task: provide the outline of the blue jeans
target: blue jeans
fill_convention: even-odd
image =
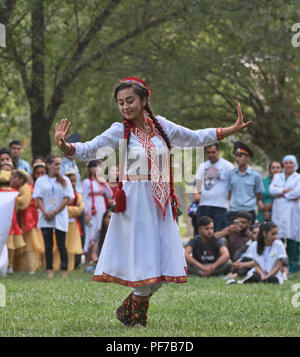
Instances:
[[[212,218],[214,222],[214,231],[220,231],[226,227],[227,225],[227,210],[226,208],[210,206],[199,206],[197,212],[196,211],[197,218],[197,222],[201,216],[208,216]]]

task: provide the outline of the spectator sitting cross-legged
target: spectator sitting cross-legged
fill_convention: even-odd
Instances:
[[[282,267],[282,261],[287,257],[284,245],[280,239],[277,239],[278,231],[278,227],[272,222],[264,222],[260,227],[260,229],[257,240],[251,244],[247,256],[254,260],[254,266],[247,274],[246,278],[241,281],[243,284],[248,283],[263,282],[268,283],[283,284],[283,279],[281,271]]]
[[[231,262],[229,258],[229,253],[223,240],[214,236],[214,224],[212,218],[207,216],[202,216],[198,222],[198,229],[199,235],[197,235],[186,244],[185,251],[185,256],[188,268],[188,273],[197,275],[201,277],[207,277],[214,275],[228,274],[231,269]]]
[[[251,228],[252,235],[252,239],[247,242],[240,248],[235,252],[233,258],[232,269],[230,273],[225,277],[224,277],[228,284],[236,283],[236,282],[235,278],[245,276],[249,270],[254,267],[254,261],[246,255],[249,251],[249,248],[253,241],[256,241],[257,239],[260,227],[260,223],[255,223]]]

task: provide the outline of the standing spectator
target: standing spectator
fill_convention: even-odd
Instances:
[[[0,164],[7,162],[9,162],[13,163],[12,157],[9,149],[7,148],[1,148],[0,151]]]
[[[199,206],[196,214],[198,219],[202,216],[209,216],[213,219],[215,231],[219,231],[227,226],[228,189],[227,186],[228,173],[234,168],[233,164],[226,160],[220,157],[219,144],[217,143],[206,147],[205,150],[208,160],[201,165],[199,167],[196,174],[196,186],[201,194]]]
[[[249,158],[254,156],[253,152],[248,147],[248,146],[241,142],[236,142],[234,145],[234,150],[236,162],[238,167],[229,172],[228,183],[229,198],[230,200],[228,216],[228,225],[232,224],[239,211],[248,211],[251,215],[251,223],[254,224],[256,215],[255,210],[256,204],[261,198],[262,193],[264,189],[262,181],[259,173],[249,167]]]
[[[11,171],[5,170],[0,169],[0,225],[0,276],[6,276],[9,261],[8,259],[8,255],[7,238],[11,230],[12,223],[16,219],[15,210],[15,198],[18,194],[16,191],[9,187],[10,183],[11,175]]]
[[[21,156],[23,152],[23,148],[21,142],[17,140],[13,140],[9,145],[9,147],[13,161],[14,164],[16,169],[24,169],[29,174],[31,174],[31,171],[30,164],[26,161],[21,158]]]
[[[237,216],[233,224],[227,227],[223,231],[215,232],[215,236],[219,238],[223,237],[226,238],[227,243],[230,254],[230,257],[233,261],[236,251],[246,244],[248,241],[252,239],[252,235],[250,230],[251,222],[251,215],[245,211],[237,212]]]
[[[229,258],[229,253],[222,239],[214,237],[214,226],[213,219],[207,216],[203,216],[199,219],[198,224],[199,234],[188,242],[185,248],[185,257],[187,263],[188,273],[197,275],[201,277],[207,277],[214,275],[228,274],[231,269],[231,262]]]
[[[60,170],[61,175],[65,175],[66,172],[74,172],[76,176],[76,192],[80,194],[82,194],[82,189],[80,173],[77,165],[76,162],[72,156],[66,154],[62,157],[62,161],[61,172]],[[69,136],[66,141],[69,143],[77,142],[81,140],[81,136],[80,135],[76,133]]]
[[[69,171],[64,174],[69,178],[73,188],[75,197],[73,201],[70,203],[68,205],[69,225],[68,230],[66,237],[66,246],[68,253],[68,271],[72,271],[75,267],[75,255],[81,255],[83,252],[82,248],[81,237],[82,233],[80,223],[78,218],[82,213],[84,209],[84,203],[83,205],[82,195],[76,191],[76,182],[77,180],[75,171]]]
[[[47,174],[38,178],[35,183],[33,197],[36,199],[39,210],[39,216],[38,227],[41,228],[44,239],[46,260],[47,278],[53,278],[53,232],[55,229],[56,241],[60,255],[62,275],[63,277],[67,277],[68,258],[65,243],[66,233],[68,229],[68,214],[67,205],[70,199],[74,199],[74,194],[72,186],[68,177],[60,175],[61,159],[58,155],[52,155],[47,158],[46,168]]]
[[[32,175],[33,179],[33,183],[41,176],[46,175],[46,164],[43,162],[35,162],[33,165],[33,171]]]
[[[119,171],[118,166],[114,165],[113,165],[108,168],[108,183],[113,193],[113,197],[109,199],[106,199],[107,205],[108,209],[109,208],[113,205],[113,200],[114,202],[115,195],[118,189],[119,179]]]
[[[42,256],[45,252],[44,239],[42,233],[40,229],[37,229],[33,241],[34,250],[35,258],[35,271],[37,271],[41,268],[41,264]],[[32,188],[33,190],[36,180],[41,176],[47,175],[46,174],[46,166],[45,159],[41,157],[39,157],[34,159],[32,163],[33,167],[32,178],[33,179]],[[36,218],[35,227],[37,227],[38,223],[38,210],[36,204],[36,200],[34,198],[35,205],[31,205],[31,209],[35,211],[34,215]]]
[[[254,267],[247,273],[247,277],[241,283],[255,283],[260,282],[282,284],[283,280],[281,273],[282,264],[282,260],[287,257],[283,243],[277,238],[278,228],[273,222],[264,222],[260,227],[260,229],[257,240],[252,243],[247,254],[249,258],[253,259],[254,263]]]
[[[33,274],[39,267],[36,260],[36,246],[39,245],[39,238],[37,228],[38,214],[35,201],[32,197],[33,189],[32,185],[28,184],[29,174],[24,170],[15,170],[12,175],[11,184],[12,187],[19,191],[19,195],[16,199],[16,205],[18,221],[23,232],[23,238],[26,245],[22,251],[16,257],[14,265],[14,271],[29,271],[29,274]]]
[[[62,162],[61,173],[62,175],[66,173],[67,172],[71,172],[71,171],[75,172],[76,178],[76,192],[81,195],[82,195],[82,187],[80,173],[76,162],[72,156],[65,154],[63,155]],[[85,225],[84,212],[83,212],[76,218],[79,222],[81,231],[81,237],[80,235],[82,248],[84,247],[85,235]],[[66,141],[69,143],[72,143],[77,142],[81,140],[81,136],[77,133],[74,133],[69,136],[68,137]],[[75,257],[75,269],[78,269],[80,265],[81,261],[81,254],[76,254]]]
[[[16,204],[13,211],[12,221],[8,237],[6,242],[8,251],[8,268],[7,273],[14,273],[13,266],[14,268],[15,257],[17,253],[19,253],[26,244],[25,244],[22,233],[22,230],[19,225],[17,218],[16,209]],[[10,162],[6,162],[1,164],[0,168],[1,172],[1,184],[0,188],[2,192],[11,192],[9,191],[18,192],[10,186],[10,182],[12,174],[13,168],[13,164]]]
[[[264,188],[261,199],[258,203],[259,210],[256,219],[257,217],[258,222],[262,222],[267,220],[271,220],[272,207],[273,199],[269,192],[269,187],[273,178],[276,173],[278,173],[282,172],[282,165],[280,161],[272,161],[269,166],[269,176],[265,178],[262,180]]]
[[[85,237],[84,252],[86,256],[85,267],[86,271],[90,271],[88,266],[91,259],[92,248],[100,230],[102,223],[103,214],[107,209],[106,203],[106,199],[109,199],[113,197],[113,193],[108,183],[102,178],[97,174],[97,168],[99,164],[99,160],[91,160],[88,165],[89,178],[84,179],[82,183],[83,193],[84,208],[85,220]]]
[[[274,198],[272,210],[272,221],[277,225],[279,230],[278,235],[280,239],[286,240],[289,265],[289,272],[292,273],[299,270],[299,250],[300,246],[299,225],[300,216],[299,211],[300,185],[300,175],[296,171],[298,168],[298,163],[296,157],[293,155],[287,155],[282,159],[283,167],[283,172],[275,175],[270,185],[269,190],[270,193]]]
[[[100,255],[105,238],[106,234],[110,221],[110,220],[112,213],[110,209],[108,209],[104,214],[103,216],[101,229],[97,238],[97,239],[94,244],[92,254],[92,260],[95,262],[97,262]]]

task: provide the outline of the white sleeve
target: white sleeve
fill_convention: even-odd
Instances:
[[[34,185],[34,189],[33,193],[32,198],[42,198],[42,193],[41,191],[42,185],[40,184],[41,180],[42,179],[38,178],[35,183]]]
[[[82,198],[84,203],[85,211],[87,211],[88,204],[89,192],[89,186],[90,184],[89,179],[84,179],[82,182]]]
[[[197,170],[195,178],[197,180],[203,180],[204,176],[204,163],[200,164]]]
[[[275,174],[269,187],[269,192],[271,196],[276,197],[281,195],[283,191],[283,189],[280,178],[282,176],[280,176],[281,174],[279,173],[277,174]]]
[[[283,259],[287,258],[286,250],[284,246],[284,245],[281,240],[277,239],[279,240],[276,241],[277,245],[278,259]]]
[[[102,148],[103,152],[105,147],[115,150],[117,150],[119,146],[119,140],[124,138],[124,133],[123,124],[116,122],[111,125],[111,127],[90,141],[83,143],[78,142],[74,144],[76,149],[74,156],[74,159],[79,159],[77,160],[85,161],[93,159],[100,158]]]
[[[245,255],[246,257],[251,259],[255,261],[257,256],[257,242],[255,241],[251,243],[249,248],[247,250]]]
[[[289,200],[295,200],[300,198],[300,175],[297,179],[296,183],[295,181],[295,186],[292,191],[285,193],[285,198]]]
[[[65,179],[65,180],[67,184],[65,188],[64,186],[64,197],[73,198],[71,199],[75,198],[74,192],[71,182],[69,178],[65,176],[62,177]]]
[[[188,147],[194,148],[198,147],[207,146],[218,142],[216,131],[216,128],[201,129],[195,130],[190,129],[174,123],[160,116],[157,116],[158,121],[162,126],[168,136],[169,139],[172,146],[181,148]]]

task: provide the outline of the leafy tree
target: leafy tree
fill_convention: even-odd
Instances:
[[[49,133],[60,106],[64,103],[69,92],[81,76],[93,76],[98,72],[98,78],[105,74],[106,65],[113,60],[118,50],[125,48],[128,42],[172,19],[176,18],[184,10],[182,1],[164,1],[138,0],[132,1],[126,0],[88,1],[76,0],[63,2],[55,0],[31,0],[26,2],[14,0],[3,0],[0,5],[0,21],[7,26],[7,52],[1,56],[2,61],[13,61],[14,68],[18,70],[23,84],[24,92],[30,108],[32,151],[33,156],[50,154],[51,146],[51,141]]]

